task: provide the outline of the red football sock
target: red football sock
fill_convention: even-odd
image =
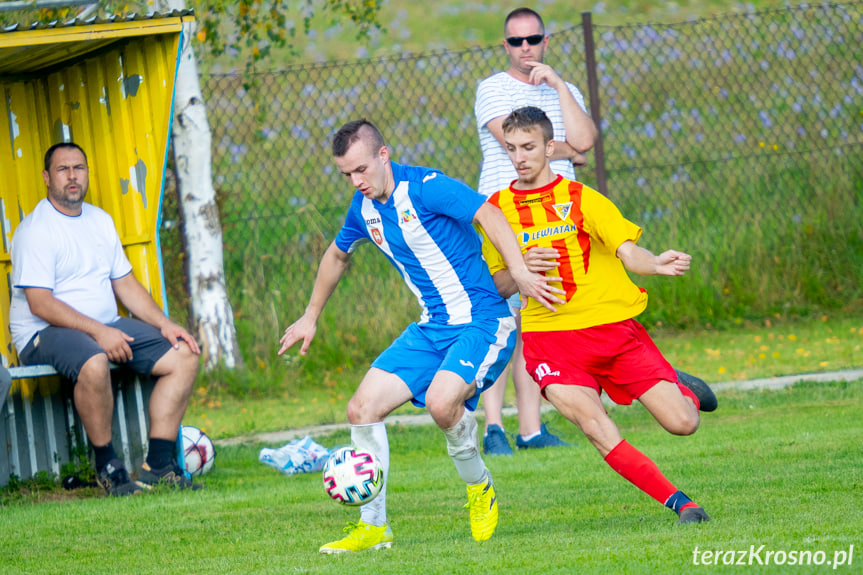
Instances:
[[[605,458],[606,462],[618,473],[637,487],[659,502],[664,505],[678,492],[677,488],[666,478],[652,460],[629,444],[626,440],[622,440],[618,445],[613,448]],[[679,513],[682,509],[698,505],[689,501],[674,510]]]
[[[695,404],[696,409],[700,410],[700,402],[698,398],[693,391],[686,387],[680,383],[677,383],[678,388],[684,396],[692,399]]]

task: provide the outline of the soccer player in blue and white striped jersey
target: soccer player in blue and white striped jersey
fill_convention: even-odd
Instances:
[[[532,297],[547,307],[562,303],[559,290],[548,283],[558,280],[528,271],[511,228],[500,210],[465,185],[433,169],[400,165],[392,161],[380,132],[368,120],[357,120],[344,125],[333,138],[335,164],[357,190],[341,230],[322,258],[310,300],[304,315],[284,331],[279,355],[302,339],[300,354],[305,354],[316,332],[317,319],[342,276],[357,245],[370,240],[398,270],[423,309],[419,321],[411,324],[373,363],[348,405],[352,444],[373,452],[384,466],[384,486],[378,497],[361,508],[361,522],[350,525],[346,538],[321,546],[321,553],[338,553],[391,547],[394,538],[386,517],[386,482],[389,466],[389,446],[383,418],[408,401],[427,409],[446,437],[448,452],[467,488],[472,536],[478,541],[488,540],[497,526],[498,510],[493,484],[479,452],[476,422],[473,415],[481,391],[491,385],[509,361],[515,342],[515,323],[504,300],[499,295],[481,254],[481,241],[473,223],[481,225],[512,271],[523,297]]]

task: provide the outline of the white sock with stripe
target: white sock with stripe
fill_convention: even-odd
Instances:
[[[461,478],[468,484],[480,484],[486,479],[486,469],[479,450],[479,444],[477,432],[477,424],[473,413],[465,409],[462,417],[453,428],[443,430],[447,443],[447,449]]]
[[[368,450],[378,458],[383,468],[384,474],[384,484],[378,496],[372,501],[361,507],[361,520],[367,524],[377,526],[387,525],[386,504],[386,491],[390,457],[386,427],[382,421],[377,423],[351,426],[351,441],[356,447]]]

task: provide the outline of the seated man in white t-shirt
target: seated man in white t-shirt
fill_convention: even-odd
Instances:
[[[42,174],[49,193],[17,227],[12,242],[12,295],[10,307],[10,329],[22,364],[48,364],[74,383],[74,402],[95,453],[97,481],[111,496],[131,495],[160,483],[182,488],[198,488],[182,474],[174,456],[176,437],[197,373],[200,348],[191,334],[167,318],[143,285],[135,278],[110,214],[84,200],[89,186],[89,169],[84,151],[74,143],[59,143],[47,150]],[[158,378],[149,402],[150,434],[148,455],[136,481],[132,481],[112,445],[113,396],[109,363],[123,364],[137,372]],[[134,315],[137,319],[119,317],[117,299]]]

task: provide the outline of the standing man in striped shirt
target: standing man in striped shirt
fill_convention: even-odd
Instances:
[[[542,62],[549,42],[541,15],[528,8],[518,8],[507,16],[504,27],[504,47],[510,59],[510,69],[490,76],[480,83],[476,95],[475,110],[483,159],[478,191],[487,197],[509,186],[518,176],[505,150],[502,126],[504,118],[514,110],[529,105],[542,109],[552,121],[555,145],[550,164],[552,171],[570,180],[575,180],[574,165],[584,165],[586,152],[592,148],[598,131],[587,113],[583,95],[574,85],[561,79],[554,69]],[[512,369],[519,415],[519,433],[515,443],[520,449],[565,445],[558,437],[548,432],[540,419],[541,398],[538,389],[525,370],[520,337],[512,359]],[[505,370],[497,383],[483,395],[486,428],[483,441],[483,453],[490,455],[513,455],[503,427],[502,410],[508,374]],[[518,293],[511,304],[518,319]]]

